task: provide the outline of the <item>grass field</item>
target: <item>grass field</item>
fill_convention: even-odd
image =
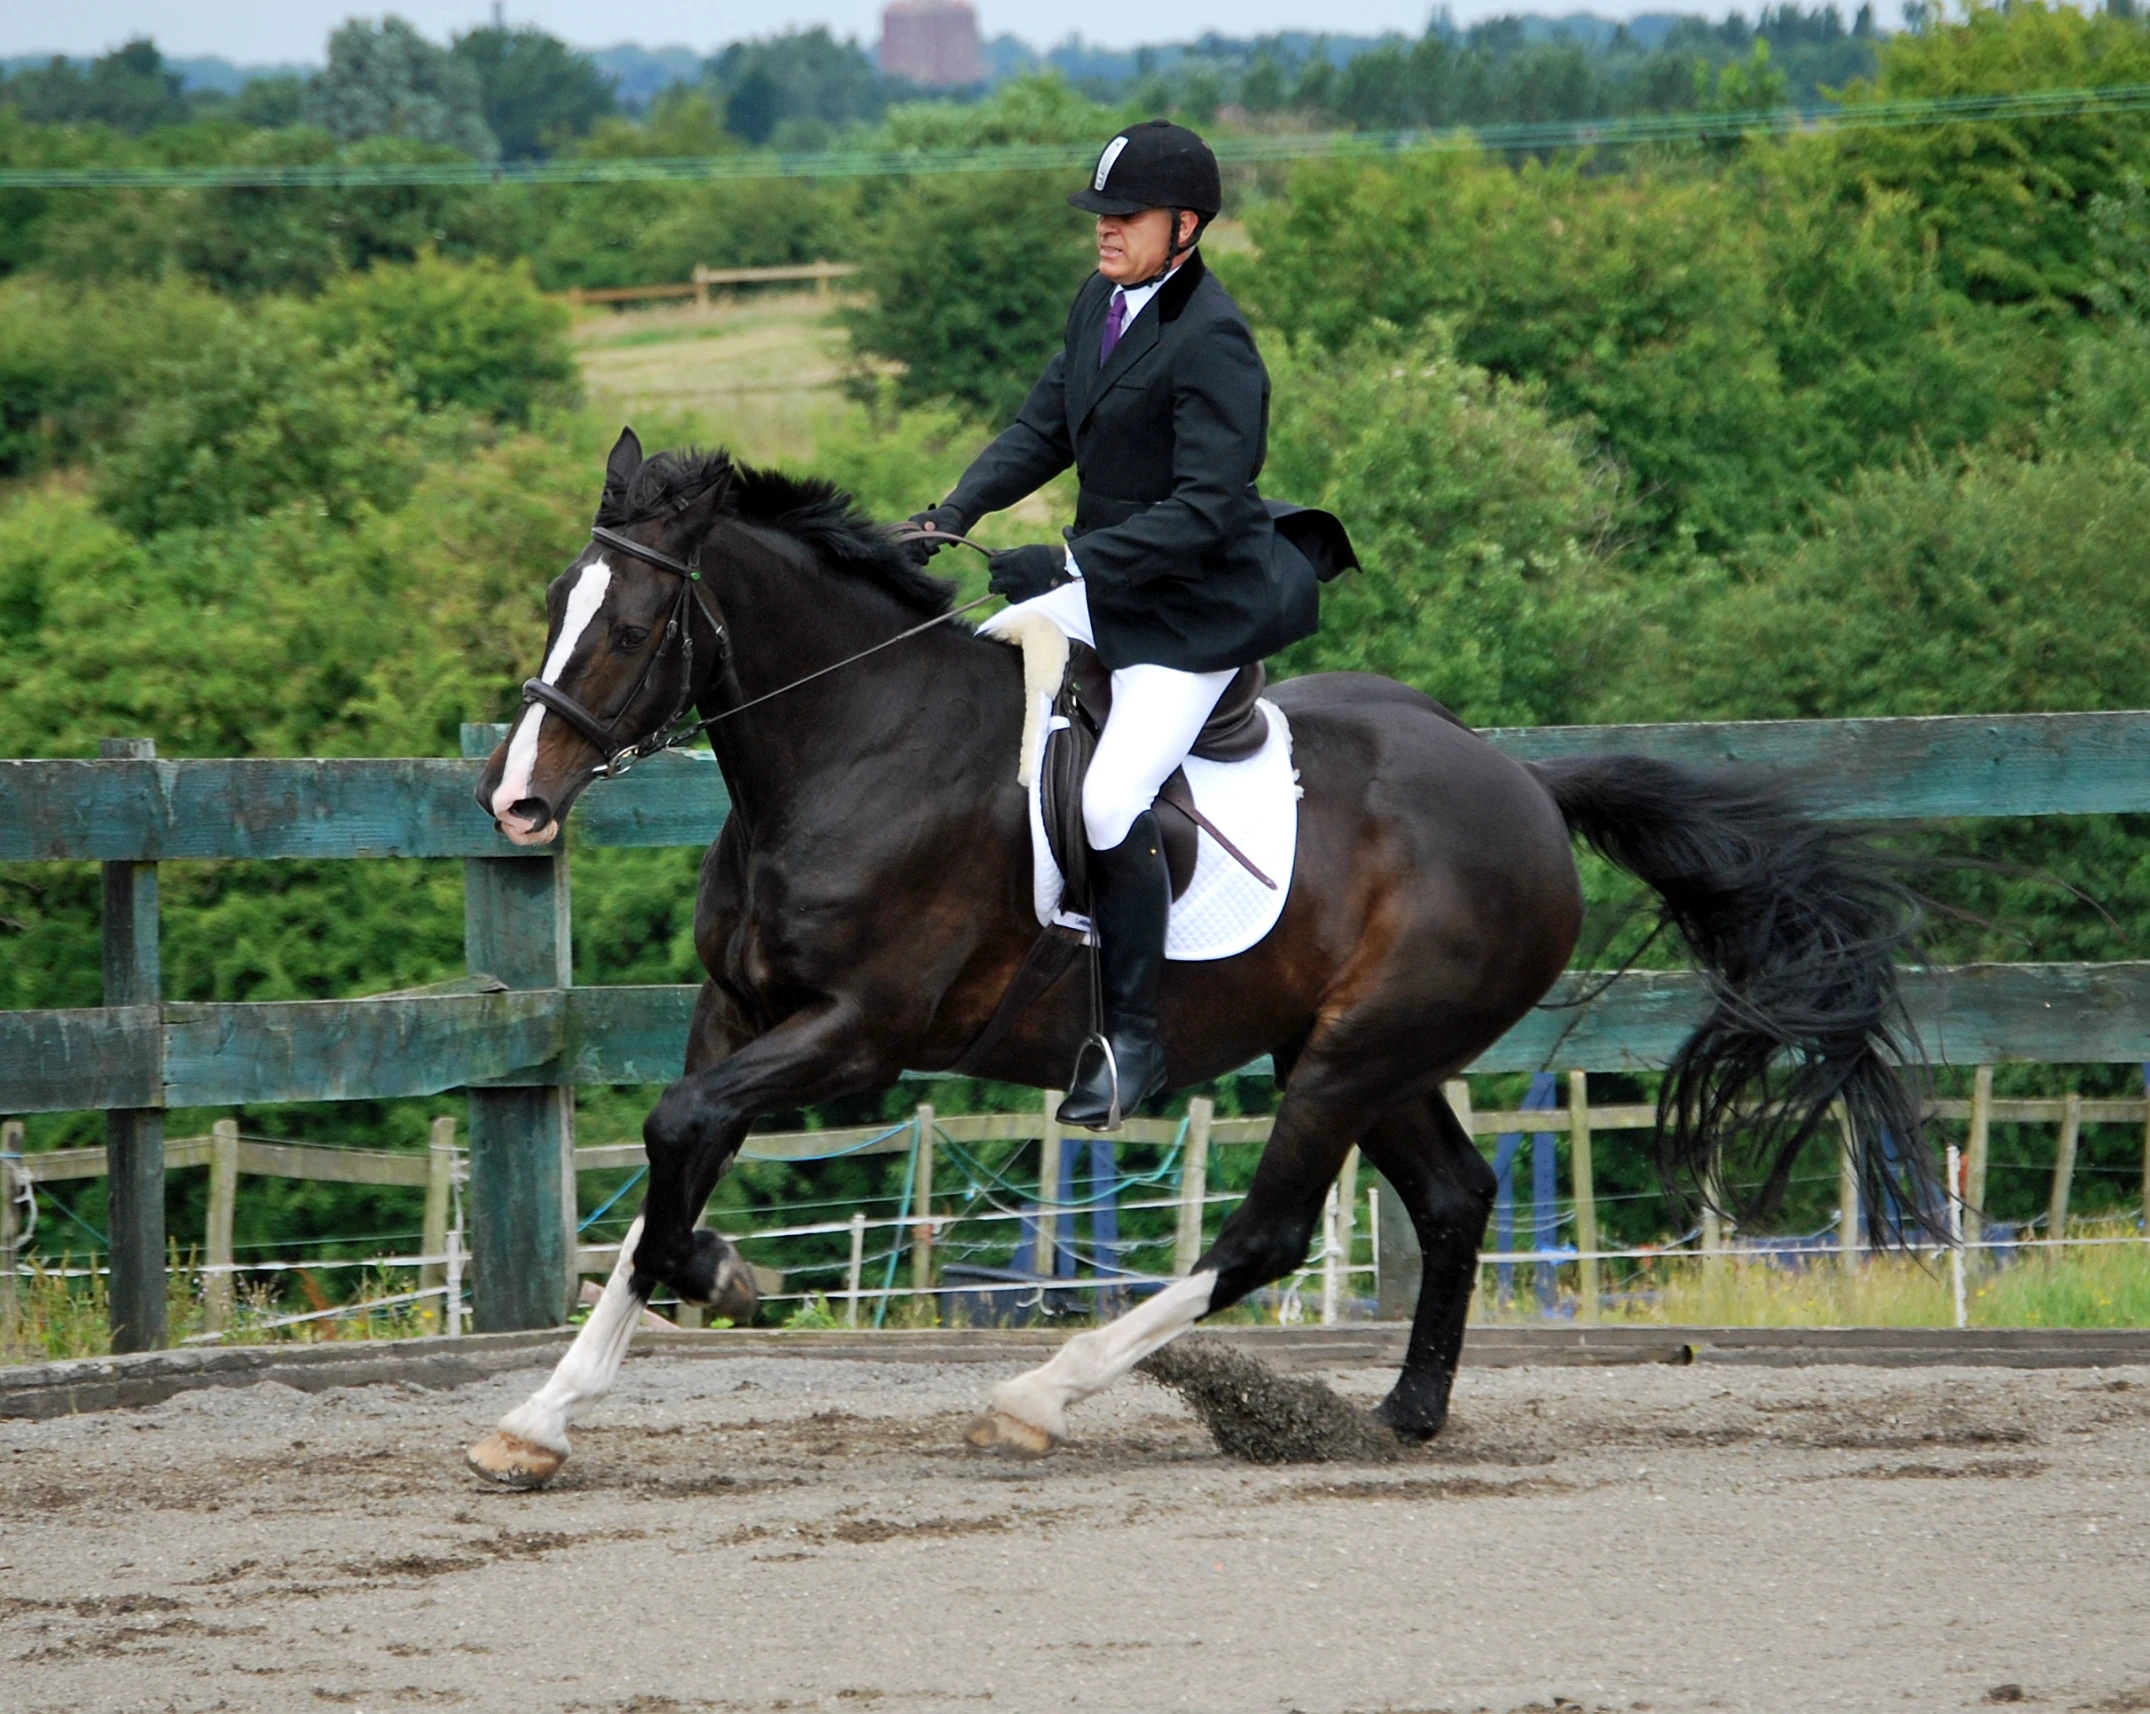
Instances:
[[[1713,1258],[1685,1255],[1652,1260],[1621,1280],[1605,1311],[1606,1319],[1635,1324],[1759,1327],[1945,1327],[1953,1324],[1953,1295],[1948,1259],[1871,1255],[1849,1270],[1830,1258],[1796,1269],[1728,1252]],[[2076,1223],[2071,1236],[2101,1241],[2057,1253],[2025,1249],[2005,1267],[1970,1263],[1966,1292],[1968,1323],[1980,1327],[2118,1328],[2150,1326],[2150,1245],[2130,1221]],[[1472,1319],[1483,1323],[1514,1325],[1540,1320],[1527,1267],[1517,1266],[1515,1300],[1501,1302],[1493,1268],[1484,1268]],[[1561,1280],[1561,1310],[1572,1314],[1574,1285],[1572,1265]]]
[[[587,393],[593,408],[616,410],[624,422],[681,423],[765,462],[808,462],[821,432],[860,409],[840,389],[851,360],[845,336],[832,319],[832,299],[804,292],[754,295],[700,309],[690,305],[583,312],[573,331]]]

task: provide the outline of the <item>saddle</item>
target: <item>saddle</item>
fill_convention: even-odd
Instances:
[[[1052,707],[1055,721],[1046,741],[1040,785],[1040,809],[1047,840],[1064,881],[1064,900],[1088,899],[1088,847],[1082,812],[1082,786],[1112,704],[1111,674],[1093,648],[1076,641],[1069,646],[1067,665]],[[1267,684],[1262,664],[1241,667],[1223,693],[1189,753],[1198,758],[1222,763],[1246,760],[1259,752],[1269,737],[1269,724],[1257,704]],[[1199,831],[1191,787],[1183,769],[1175,769],[1161,788],[1155,805],[1175,901],[1185,893],[1197,865]]]

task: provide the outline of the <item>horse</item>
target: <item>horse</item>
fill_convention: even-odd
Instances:
[[[630,429],[609,454],[591,541],[550,585],[543,669],[475,789],[481,808],[517,846],[553,840],[583,789],[701,715],[734,807],[701,865],[693,939],[704,969],[682,1073],[646,1116],[646,1193],[600,1301],[545,1385],[467,1454],[475,1470],[506,1485],[541,1485],[570,1453],[569,1429],[613,1384],[643,1306],[661,1284],[689,1303],[739,1303],[749,1272],[727,1240],[695,1223],[757,1116],[889,1089],[903,1071],[949,1071],[1041,1088],[1059,1084],[1090,1025],[1082,969],[1064,969],[1010,1020],[1000,1006],[1038,939],[1025,792],[1016,779],[1024,696],[1018,651],[950,622],[952,591],[832,485],[749,467],[721,451],[645,454]],[[1707,1014],[1663,1080],[1661,1158],[1703,1186],[1718,1185],[1735,1148],[1780,1189],[1793,1157],[1825,1121],[1841,1120],[1869,1196],[1918,1161],[1919,1111],[1904,1082],[1894,955],[1912,929],[1906,899],[1864,845],[1814,816],[1782,781],[1619,754],[1524,764],[1495,749],[1420,690],[1368,674],[1316,674],[1275,684],[1301,782],[1297,860],[1274,929],[1239,956],[1167,967],[1161,1006],[1171,1088],[1208,1081],[1271,1054],[1281,1099],[1249,1190],[1190,1272],[1110,1322],[1071,1336],[1044,1365],[994,1386],[966,1437],[980,1447],[1039,1457],[1068,1434],[1068,1412],[1187,1328],[1302,1265],[1329,1187],[1354,1144],[1394,1187],[1423,1251],[1421,1284],[1400,1374],[1374,1415],[1406,1444],[1443,1428],[1496,1180],[1441,1089],[1539,1003],[1568,964],[1584,919],[1574,846],[1579,837],[1648,885],[1709,980]]]

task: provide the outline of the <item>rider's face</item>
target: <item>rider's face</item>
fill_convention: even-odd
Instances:
[[[1149,279],[1164,266],[1170,245],[1172,213],[1160,207],[1125,216],[1101,216],[1097,218],[1098,271],[1116,284],[1128,287]],[[1196,216],[1183,212],[1181,234],[1183,241],[1191,232]]]

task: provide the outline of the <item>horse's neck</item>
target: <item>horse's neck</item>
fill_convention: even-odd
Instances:
[[[703,713],[716,716],[739,703],[779,693],[712,728],[712,743],[735,805],[750,829],[871,758],[934,744],[997,700],[993,684],[994,650],[957,629],[957,620],[845,665],[838,665],[922,622],[920,616],[871,586],[820,568],[801,570],[766,552],[754,554],[722,592],[731,644],[730,668],[704,692]],[[1020,711],[1008,700],[1011,721]]]

